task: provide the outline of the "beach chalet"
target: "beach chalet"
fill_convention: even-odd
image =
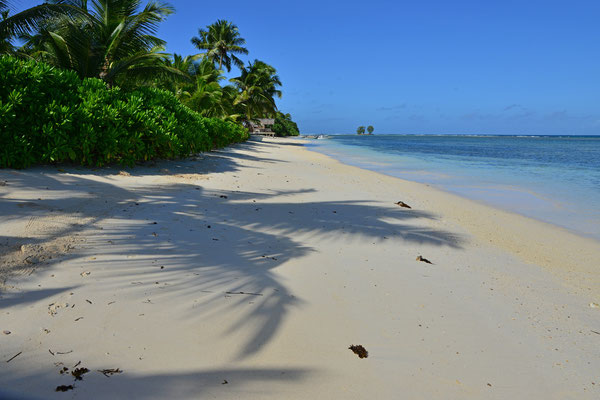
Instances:
[[[275,136],[275,134],[272,130],[272,126],[274,125],[274,119],[262,118],[264,119],[259,119],[255,121],[250,122],[250,133],[255,134],[271,136]]]

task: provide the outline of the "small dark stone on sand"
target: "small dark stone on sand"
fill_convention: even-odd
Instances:
[[[74,389],[73,385],[59,385],[61,386],[57,386],[55,390],[57,392],[65,392],[69,390],[73,390]]]
[[[367,358],[368,356],[368,351],[361,345],[352,345],[348,348],[351,350],[356,354],[357,354],[359,358]]]

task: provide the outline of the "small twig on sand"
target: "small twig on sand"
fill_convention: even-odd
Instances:
[[[432,262],[425,258],[420,255],[415,259],[418,261],[424,262],[428,264],[433,264]]]
[[[99,372],[103,374],[104,376],[109,377],[113,375],[114,374],[119,374],[123,372],[123,371],[118,368],[114,368],[113,370],[112,368],[110,369],[96,370]]]
[[[235,294],[250,295],[259,296],[263,296],[263,294],[259,293],[240,292],[239,292],[224,292],[227,294]]]
[[[5,362],[8,363],[23,353],[21,352],[19,352],[8,360]]]

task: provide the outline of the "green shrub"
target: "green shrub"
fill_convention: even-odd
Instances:
[[[138,161],[160,158],[172,159],[246,140],[248,136],[247,131],[239,125],[217,119],[205,118],[180,103],[171,93],[157,89],[144,87],[128,92],[115,87],[108,89],[102,80],[91,78],[80,80],[74,72],[58,69],[42,63],[20,60],[10,57],[1,57],[0,63],[0,167],[23,168],[36,164],[71,162],[94,166],[116,163],[131,165]]]
[[[274,125],[273,125],[272,129],[276,136],[299,136],[299,130],[297,125],[292,119],[290,114],[285,114],[278,112],[275,117]]]

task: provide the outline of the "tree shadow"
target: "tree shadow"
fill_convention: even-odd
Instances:
[[[14,292],[4,293],[0,299],[0,304],[4,307],[10,307],[14,305],[23,305],[32,303],[49,298],[61,293],[74,290],[79,286],[71,286],[67,287],[63,287],[48,289],[42,289],[20,292]]]
[[[429,212],[384,206],[369,199],[346,201],[305,201],[316,190],[312,188],[259,192],[238,190],[216,191],[203,188],[201,177],[187,180],[177,175],[238,171],[240,159],[249,157],[230,149],[205,156],[203,161],[174,161],[162,163],[158,166],[178,173],[172,181],[156,183],[150,179],[157,174],[157,167],[140,167],[129,174],[142,180],[114,182],[115,169],[74,171],[73,175],[62,175],[48,168],[19,172],[2,172],[9,182],[9,187],[29,189],[31,195],[21,198],[5,193],[0,210],[0,222],[32,217],[75,215],[80,219],[30,239],[39,242],[48,242],[77,232],[86,237],[86,244],[59,259],[46,260],[42,267],[48,269],[56,263],[97,254],[98,260],[87,268],[94,268],[95,283],[107,292],[126,293],[140,301],[167,302],[174,305],[187,304],[186,319],[208,319],[220,314],[235,314],[234,322],[222,328],[227,336],[240,331],[248,332],[246,342],[240,344],[236,359],[244,359],[257,353],[271,341],[292,309],[303,304],[278,277],[275,270],[283,265],[294,269],[294,262],[316,250],[296,239],[301,235],[340,241],[380,241],[461,248],[462,238],[451,232],[430,228],[416,222],[436,218]],[[223,371],[205,372],[131,378],[135,382],[148,384],[148,393],[158,393],[157,382],[171,386],[224,375]],[[59,288],[11,295],[0,299],[0,307],[31,303],[71,289]],[[278,375],[278,370],[253,370],[228,371],[241,380],[269,380]],[[251,156],[264,162],[259,152]],[[37,193],[45,193],[41,200],[36,200]],[[297,378],[306,372],[297,372]]]
[[[142,398],[147,399],[216,397],[221,398],[237,398],[260,397],[266,394],[277,394],[284,398],[288,389],[284,386],[294,382],[299,383],[307,380],[314,372],[301,368],[281,367],[265,368],[241,368],[194,370],[184,373],[169,373],[149,374],[141,376],[127,371],[107,378],[95,370],[86,375],[84,380],[74,383],[69,379],[60,379],[56,373],[48,374],[35,374],[29,373],[14,374],[12,386],[0,388],[0,398],[7,400],[27,399],[29,400],[50,398],[54,388],[61,383],[74,385],[73,395],[84,398],[102,398],[119,399]],[[27,396],[13,387],[26,386],[35,380],[37,388],[44,388],[43,394]],[[277,388],[271,387],[274,383],[278,384]]]

